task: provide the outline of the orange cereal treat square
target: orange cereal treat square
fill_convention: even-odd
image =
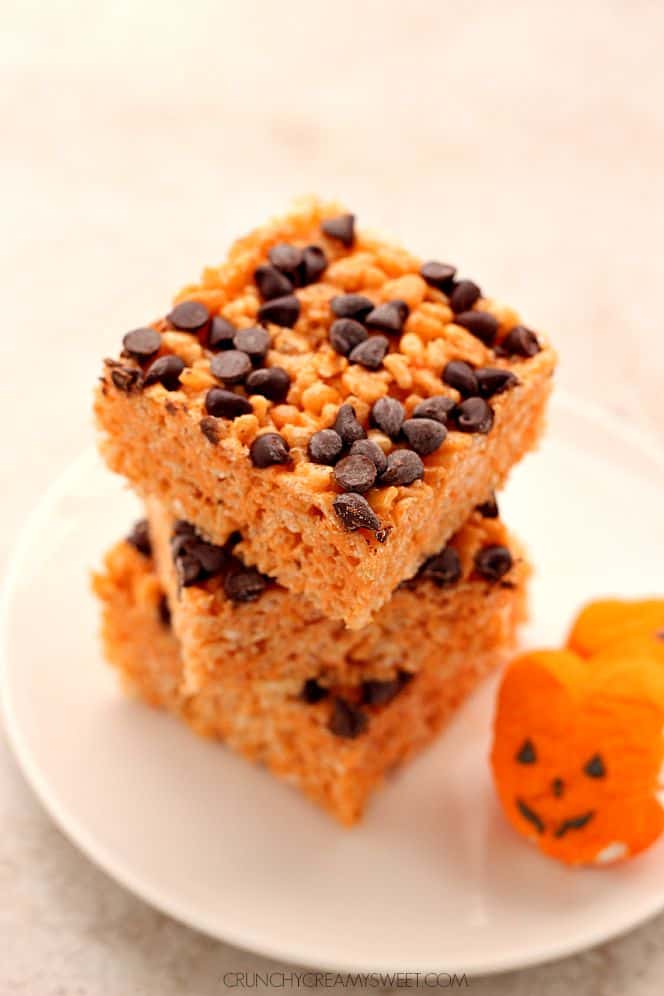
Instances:
[[[145,523],[107,553],[103,569],[94,578],[94,588],[102,604],[102,641],[108,661],[116,668],[127,691],[151,705],[169,710],[201,735],[218,738],[247,759],[265,764],[274,775],[293,785],[347,826],[359,821],[370,795],[393,769],[429,744],[480,680],[505,659],[512,649],[516,628],[524,613],[524,579],[528,570],[523,560],[505,572],[505,554],[494,550],[480,556],[474,538],[453,547],[416,580],[395,594],[392,625],[369,627],[366,638],[376,646],[376,660],[354,658],[353,634],[336,624],[347,640],[337,648],[338,661],[331,664],[332,640],[323,648],[317,668],[316,637],[334,623],[313,624],[313,639],[280,644],[280,634],[271,630],[290,609],[296,626],[303,623],[295,614],[296,597],[267,582],[258,596],[256,579],[238,580],[233,562],[222,572],[214,570],[213,552],[190,544],[180,557],[198,558],[203,574],[181,587],[182,601],[170,604],[157,573]],[[217,646],[211,647],[209,666],[204,666],[202,646],[188,665],[176,630],[186,631],[186,616],[199,609],[208,613],[213,603],[220,611],[215,639],[225,642],[226,660],[219,659]],[[439,605],[440,633],[431,619],[425,631],[414,634],[416,601],[435,614]],[[400,624],[408,631],[410,643],[428,641],[430,650],[425,655],[409,654],[399,636]],[[492,580],[466,573],[466,561],[473,549],[477,569],[503,575]],[[300,654],[298,661],[268,660],[268,654],[290,649]],[[473,604],[474,627],[464,619],[454,629],[454,605],[465,615]],[[218,585],[223,581],[236,594],[224,608]],[[244,645],[256,626],[263,627],[254,647]],[[234,624],[237,632],[221,634],[220,627]],[[388,661],[386,654],[403,650],[403,655]],[[253,592],[255,597],[237,599],[238,592]],[[464,577],[451,581],[459,569]],[[195,572],[189,561],[189,579]]]
[[[488,493],[502,484],[513,464],[534,446],[541,432],[556,356],[544,336],[522,325],[515,312],[498,304],[470,280],[458,278],[454,266],[422,260],[355,225],[355,218],[337,205],[310,199],[234,244],[224,264],[205,270],[200,283],[186,287],[166,316],[124,335],[120,356],[106,361],[95,403],[102,452],[111,468],[127,477],[141,495],[159,498],[218,546],[239,529],[243,535],[243,559],[291,591],[305,595],[324,614],[356,630],[366,625],[404,579],[414,576],[425,559],[440,550]]]

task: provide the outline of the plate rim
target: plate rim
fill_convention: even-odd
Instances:
[[[664,911],[664,890],[635,915],[626,910],[615,917],[610,926],[592,927],[582,933],[527,952],[476,958],[470,968],[446,956],[444,970],[437,961],[404,969],[404,961],[383,963],[353,959],[351,964],[304,950],[296,944],[272,942],[260,930],[257,935],[245,927],[236,930],[230,922],[221,933],[219,927],[172,897],[164,894],[160,888],[125,866],[124,861],[101,844],[56,795],[23,737],[20,723],[12,706],[11,673],[7,636],[15,590],[33,533],[57,496],[86,463],[97,458],[95,446],[89,445],[51,481],[24,521],[8,558],[0,596],[0,704],[8,741],[22,774],[54,823],[75,846],[97,867],[127,890],[157,910],[213,939],[276,961],[337,972],[384,973],[403,971],[464,973],[468,975],[487,975],[530,967],[575,954],[627,933]],[[556,389],[552,404],[610,431],[651,460],[660,470],[664,470],[664,447],[647,427],[625,423],[610,409],[575,397],[563,389]]]

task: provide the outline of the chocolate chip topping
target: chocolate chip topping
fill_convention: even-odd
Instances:
[[[376,468],[377,474],[383,473],[387,466],[387,457],[381,448],[375,441],[368,439],[361,439],[355,441],[352,445],[350,451],[350,455],[361,455],[367,457],[372,460]]]
[[[403,405],[397,399],[386,396],[377,400],[372,407],[371,412],[371,423],[392,439],[397,439],[400,433],[405,417],[405,411]]]
[[[478,285],[469,280],[463,280],[456,283],[450,295],[449,302],[453,312],[457,314],[464,312],[470,309],[481,296],[481,291]]]
[[[147,519],[140,519],[135,523],[126,539],[126,541],[142,554],[147,557],[151,557],[152,551]]]
[[[494,342],[499,326],[498,320],[492,315],[487,312],[467,310],[456,315],[454,320],[456,324],[464,328],[481,341],[488,346],[492,346]]]
[[[293,327],[296,323],[299,317],[300,311],[300,304],[297,298],[293,295],[287,295],[270,300],[263,304],[259,310],[258,315],[260,321],[272,323],[284,327]]]
[[[538,339],[534,332],[522,325],[513,328],[502,341],[501,346],[501,352],[526,358],[530,358],[537,354],[541,349]]]
[[[340,241],[347,248],[353,247],[355,239],[355,216],[352,214],[344,214],[334,218],[324,220],[321,224],[321,229],[324,234],[330,238]]]
[[[286,275],[282,273],[274,266],[265,264],[258,266],[254,273],[254,279],[261,297],[264,302],[283,297],[291,294],[293,290],[293,283]]]
[[[391,334],[400,334],[409,313],[408,305],[400,299],[395,299],[386,303],[377,306],[367,315],[365,320],[368,327],[374,330]]]
[[[224,351],[213,356],[210,362],[210,370],[213,375],[228,385],[241,384],[252,370],[251,360],[245,352],[237,349],[232,349]]]
[[[237,559],[224,579],[224,592],[231,601],[243,603],[256,601],[264,591],[270,581],[255,568],[244,565]]]
[[[303,253],[303,262],[301,268],[301,281],[303,285],[307,285],[316,282],[324,272],[327,266],[327,258],[324,250],[320,247],[313,245],[306,247]]]
[[[357,363],[370,370],[378,370],[381,366],[389,346],[388,340],[383,335],[376,335],[354,347],[350,354],[349,359],[351,363]]]
[[[159,351],[161,344],[161,335],[155,330],[148,327],[132,330],[123,337],[123,347],[132,357],[140,361],[148,359],[155,355]]]
[[[162,594],[158,603],[157,610],[160,621],[165,627],[170,627],[171,623],[171,614],[168,600],[165,594]]]
[[[375,464],[372,459],[361,454],[347,456],[336,464],[334,471],[334,479],[343,492],[355,492],[361,494],[365,493],[371,488],[375,481],[377,473]]]
[[[283,402],[287,397],[291,382],[289,374],[281,367],[276,366],[255,370],[248,376],[245,385],[248,393],[259,394],[274,402]]]
[[[203,580],[202,575],[202,568],[198,559],[194,556],[183,552],[175,557],[175,566],[179,587],[184,588],[189,587],[201,580]]]
[[[456,273],[456,267],[451,265],[433,261],[424,263],[420,270],[420,274],[425,281],[431,286],[435,287],[443,291],[447,291],[451,289],[452,282]]]
[[[330,342],[334,350],[341,355],[346,356],[358,345],[368,339],[368,334],[364,326],[357,321],[347,318],[340,318],[333,322],[329,334]]]
[[[275,432],[269,432],[257,437],[250,446],[250,458],[254,466],[258,468],[264,468],[274,465],[290,463],[289,446],[285,439],[279,434]]]
[[[368,723],[368,717],[361,709],[341,698],[334,698],[332,711],[329,723],[329,729],[336,736],[347,739],[355,739],[367,729]]]
[[[146,372],[144,383],[146,387],[159,382],[169,391],[176,390],[180,387],[180,376],[185,368],[185,364],[179,356],[173,355],[168,355],[157,358],[149,367]]]
[[[353,531],[364,528],[376,531],[380,529],[380,521],[366,499],[359,494],[350,492],[337,496],[333,503],[334,510],[346,530]]]
[[[424,400],[417,405],[412,414],[412,418],[428,418],[433,419],[445,425],[447,424],[449,414],[456,405],[456,402],[450,397],[443,395],[437,395]]]
[[[227,564],[228,556],[223,547],[208,542],[203,540],[196,540],[198,541],[190,546],[187,552],[196,557],[207,575],[212,576],[221,572]]]
[[[242,415],[251,413],[253,409],[248,399],[243,396],[217,387],[209,389],[205,399],[205,409],[209,415],[227,419],[234,419]]]
[[[447,546],[443,550],[427,559],[418,572],[418,576],[424,579],[433,581],[439,587],[448,587],[458,582],[462,576],[462,569],[459,554],[453,546]]]
[[[488,545],[477,552],[474,559],[475,570],[483,577],[494,582],[499,580],[513,567],[513,559],[510,552],[504,545]]]
[[[473,397],[465,400],[455,407],[450,416],[454,428],[461,432],[487,434],[493,425],[493,411],[484,399],[479,397]]]
[[[478,395],[479,390],[478,381],[474,370],[469,364],[463,361],[455,360],[447,363],[443,371],[442,378],[445,384],[456,389],[465,397]]]
[[[413,675],[402,671],[394,679],[388,680],[369,680],[362,683],[362,699],[365,704],[371,706],[382,706],[387,704],[395,698],[412,679]]]
[[[140,370],[133,367],[125,367],[121,365],[114,365],[111,369],[110,374],[111,380],[117,389],[128,394],[135,390],[138,390],[143,384],[143,379]]]
[[[388,456],[386,469],[381,475],[379,483],[383,486],[407,486],[424,477],[424,466],[420,457],[413,450],[405,449],[392,451]]]
[[[403,424],[402,431],[412,449],[421,456],[426,456],[436,451],[443,443],[447,435],[447,428],[437,420],[419,417],[406,420]]]
[[[216,316],[212,319],[208,339],[208,347],[213,351],[233,349],[233,341],[237,331],[231,322],[220,316]]]
[[[488,367],[476,370],[475,374],[480,395],[487,399],[504,392],[517,384],[519,379],[510,371],[500,368],[494,368]]]
[[[339,318],[349,318],[354,319],[360,322],[364,321],[374,307],[374,303],[367,297],[360,294],[351,293],[336,296],[331,299],[330,304],[332,312]]]
[[[235,336],[233,342],[235,349],[239,350],[247,354],[255,364],[261,363],[270,347],[270,337],[268,332],[263,328],[255,326],[238,331]]]
[[[484,502],[476,506],[476,509],[480,514],[484,518],[494,519],[499,517],[499,509],[495,493],[492,491],[488,499]]]
[[[295,284],[299,283],[300,275],[300,271],[303,261],[303,251],[298,247],[285,243],[281,243],[270,249],[268,256],[271,264],[278,270],[285,275]]]
[[[315,678],[310,678],[305,681],[302,687],[299,697],[307,704],[315,704],[327,697],[329,693],[328,689],[320,684]]]
[[[310,439],[308,445],[308,453],[310,460],[318,464],[329,465],[333,465],[343,450],[343,442],[339,434],[333,429],[324,429],[315,433]]]
[[[199,421],[199,428],[208,441],[213,445],[217,445],[220,437],[217,423],[215,417],[205,416]]]
[[[366,432],[364,428],[357,419],[354,409],[350,403],[345,403],[340,407],[335,421],[334,428],[346,446],[350,447],[356,440],[366,437]]]
[[[191,300],[181,302],[174,307],[172,311],[168,314],[167,319],[173,327],[180,331],[192,333],[197,333],[206,326],[210,318],[208,308],[203,303]]]

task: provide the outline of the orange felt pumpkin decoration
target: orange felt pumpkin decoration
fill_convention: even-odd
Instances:
[[[570,864],[601,864],[632,856],[647,847],[664,831],[664,657],[660,648],[664,641],[651,632],[651,621],[660,617],[643,611],[637,626],[634,608],[615,603],[615,614],[605,608],[610,603],[598,603],[583,610],[570,636],[571,649],[532,652],[515,659],[505,673],[498,696],[491,763],[498,792],[506,816],[518,831],[533,840],[544,853]],[[624,627],[616,623],[618,615],[627,622]]]

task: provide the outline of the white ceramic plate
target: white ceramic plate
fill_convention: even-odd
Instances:
[[[486,759],[494,688],[488,685],[462,710],[438,744],[396,776],[376,798],[362,827],[345,832],[293,791],[214,744],[198,740],[174,720],[124,699],[100,654],[96,636],[97,612],[88,589],[88,574],[107,545],[125,533],[138,505],[89,453],[66,472],[45,497],[25,530],[10,572],[5,603],[3,697],[10,738],[27,777],[53,817],[91,858],[128,888],[175,917],[214,936],[288,961],[347,970],[490,972],[554,958],[605,939],[664,909],[664,842],[631,863],[609,870],[570,871],[541,857],[504,824],[492,791]],[[545,445],[516,470],[501,504],[507,520],[526,539],[538,569],[528,643],[558,641],[582,601],[601,594],[637,595],[664,591],[664,466],[652,447],[607,415],[557,400]]]

